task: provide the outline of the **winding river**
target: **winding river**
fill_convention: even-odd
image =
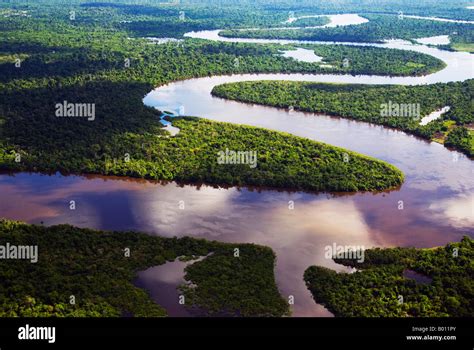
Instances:
[[[342,271],[342,267],[324,257],[324,247],[333,244],[389,247],[394,246],[431,247],[458,240],[464,235],[471,235],[474,224],[474,163],[462,154],[398,131],[366,123],[310,113],[294,112],[218,99],[211,96],[210,92],[215,85],[230,82],[271,79],[328,82],[378,84],[429,84],[474,78],[474,60],[472,54],[442,51],[435,48],[396,40],[381,44],[350,44],[397,48],[427,53],[446,61],[447,67],[441,71],[424,77],[357,76],[326,74],[309,75],[297,74],[267,74],[220,76],[186,80],[162,86],[149,93],[144,99],[144,104],[166,110],[181,110],[183,114],[201,116],[213,120],[258,126],[286,132],[346,148],[390,162],[405,172],[406,181],[400,189],[391,192],[346,194],[330,193],[315,194],[244,188],[224,188],[185,186],[125,178],[28,174],[0,175],[0,190],[4,199],[0,203],[0,216],[48,225],[68,223],[83,227],[119,230],[133,229],[166,236],[192,236],[229,242],[250,242],[270,246],[277,255],[275,274],[281,294],[285,297],[294,296],[295,303],[292,307],[293,316],[332,316],[324,307],[314,302],[302,279],[303,273],[308,266],[316,264]],[[139,273],[137,284],[150,290],[153,298],[166,307],[172,316],[186,316],[187,312],[177,305],[178,297],[175,287],[181,281],[183,264],[170,263]],[[190,37],[212,40],[250,42],[263,41],[220,38],[217,30],[186,34]],[[69,210],[69,200],[76,200],[76,211]],[[289,201],[294,201],[294,210],[288,208]],[[184,200],[184,209],[178,205]]]

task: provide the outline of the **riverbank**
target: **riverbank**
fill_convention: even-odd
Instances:
[[[472,261],[474,257],[474,240],[466,235],[460,242],[452,243],[445,246],[430,249],[396,248],[366,250],[364,262],[357,262],[353,259],[333,258],[338,263],[357,268],[355,273],[338,273],[322,267],[314,266],[307,269],[304,278],[316,301],[328,307],[336,316],[345,317],[474,317],[474,307],[472,303],[474,299],[472,278],[473,272]],[[406,275],[406,269],[414,270],[418,275],[418,281],[412,277],[414,273]]]
[[[464,153],[474,159],[474,137],[469,135],[453,138],[474,121],[474,112],[472,103],[474,87],[474,79],[461,83],[437,84],[425,86],[380,86],[336,84],[324,84],[301,82],[267,81],[253,82],[240,82],[215,86],[211,92],[213,96],[247,103],[258,104],[313,113],[320,113],[372,123],[386,126],[410,133],[428,140],[436,141],[440,139],[448,141],[443,143]],[[450,110],[439,119],[433,120],[428,123],[420,123],[420,119],[434,111],[445,106],[451,106]]]
[[[0,169],[20,171],[31,170],[48,172],[60,170],[69,173],[86,173],[119,176],[128,176],[150,179],[233,186],[262,186],[295,190],[322,191],[369,191],[391,189],[401,185],[403,181],[403,173],[387,163],[346,150],[287,134],[252,127],[235,125],[188,117],[173,117],[173,125],[181,130],[177,136],[169,137],[156,125],[144,133],[128,133],[102,140],[105,144],[93,148],[96,154],[104,157],[91,158],[89,149],[76,147],[73,152],[61,151],[44,159],[33,150],[22,156],[21,162],[16,162],[16,153],[8,148],[4,150],[0,159]],[[105,153],[105,148],[111,151]]]
[[[228,244],[192,238],[164,238],[136,232],[111,232],[83,229],[67,225],[45,227],[0,219],[0,241],[14,246],[27,244],[37,246],[39,254],[36,262],[0,259],[0,274],[3,282],[0,292],[1,298],[0,317],[114,317],[125,316],[148,317],[163,317],[167,311],[151,300],[147,292],[134,286],[132,282],[137,271],[172,261],[178,257],[209,256],[187,267],[185,279],[189,281],[181,298],[175,301],[191,309],[198,308],[209,314],[226,310],[228,316],[283,316],[288,314],[288,304],[280,295],[276,286],[273,272],[275,256],[271,249],[251,244]]]

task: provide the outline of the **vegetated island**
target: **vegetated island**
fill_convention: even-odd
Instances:
[[[304,279],[316,302],[321,303],[337,316],[348,317],[474,317],[474,240],[466,236],[458,243],[451,243],[443,247],[426,249],[406,248],[370,249],[365,251],[365,259],[361,264],[354,260],[333,258],[336,263],[354,267],[358,270],[353,273],[337,273],[333,270],[318,266],[311,266],[305,271]]]
[[[10,24],[0,47],[1,62],[0,67],[0,169],[10,171],[30,171],[114,175],[187,182],[204,182],[217,185],[264,186],[297,190],[320,191],[340,191],[383,190],[399,186],[403,180],[401,172],[385,163],[347,151],[285,134],[214,122],[183,119],[173,121],[182,131],[175,137],[169,137],[159,122],[160,112],[143,106],[142,97],[156,86],[187,78],[220,74],[259,72],[316,72],[319,68],[309,63],[296,61],[279,56],[281,46],[205,42],[198,40],[186,40],[182,44],[170,43],[155,45],[144,39],[128,40],[126,32],[111,32],[83,22],[71,23],[67,20],[52,23],[28,17],[0,19]],[[217,153],[226,149],[237,151],[256,151],[258,156],[258,166],[252,169],[245,165],[217,164]],[[95,119],[55,116],[55,106],[64,102],[93,105],[95,109]],[[15,54],[22,59],[19,67],[15,66]],[[238,57],[239,65],[233,64]]]
[[[330,28],[283,29],[278,30],[268,29],[260,29],[238,30],[228,29],[222,31],[218,34],[224,37],[297,40],[316,41],[357,42],[379,43],[389,39],[402,39],[410,41],[419,38],[443,35],[449,35],[450,40],[450,44],[439,46],[443,49],[461,51],[474,52],[474,43],[473,24],[464,23],[446,22],[410,18],[399,14],[371,14],[359,12],[361,16],[370,20],[365,23],[357,25],[341,26]],[[454,19],[460,13],[454,13],[452,15]],[[297,25],[298,21],[292,23]],[[422,16],[425,14],[418,14]]]
[[[392,127],[418,136],[423,138],[441,143],[448,147],[454,148],[474,158],[474,106],[471,102],[474,98],[474,80],[470,79],[464,82],[440,83],[429,85],[414,86],[392,85],[340,84],[282,81],[262,81],[229,83],[214,87],[212,94],[218,97],[250,103],[254,103],[283,108],[287,108],[291,106],[296,110],[327,114]],[[420,115],[383,115],[383,105],[419,105]],[[420,124],[421,118],[447,106],[451,107],[449,111],[425,125]]]
[[[162,180],[172,180],[187,183],[204,183],[216,185],[245,186],[261,186],[294,190],[321,191],[371,191],[395,188],[403,182],[403,173],[390,164],[346,150],[292,135],[248,126],[242,126],[190,117],[173,117],[173,125],[181,130],[175,137],[170,137],[158,121],[158,112],[149,108],[147,113],[155,116],[137,126],[134,121],[127,121],[126,116],[115,126],[108,119],[91,122],[72,119],[54,123],[62,126],[48,142],[44,142],[41,131],[34,132],[37,136],[26,141],[30,146],[18,153],[18,148],[6,148],[0,155],[0,170],[30,170],[46,172],[83,173],[124,176]],[[257,163],[253,166],[246,164],[218,164],[219,153],[227,150],[255,152]],[[76,135],[82,135],[81,139],[71,134],[72,129]],[[15,162],[20,153],[22,162]],[[48,129],[48,124],[37,127]]]
[[[282,316],[290,314],[288,303],[279,295],[274,276],[275,255],[270,248],[251,244],[229,244],[186,237],[178,239],[152,236],[136,232],[109,232],[78,228],[67,225],[45,227],[0,219],[0,247],[7,247],[11,253],[11,246],[37,246],[37,261],[0,258],[0,277],[2,281],[0,288],[0,317],[117,317],[122,316],[153,317],[166,316],[166,311],[151,300],[147,292],[134,286],[132,282],[137,271],[172,261],[179,257],[209,256],[187,267],[185,278],[192,284],[186,284],[185,306],[194,309],[199,308],[209,314],[224,312],[229,316]],[[239,257],[234,257],[235,249],[239,250]]]

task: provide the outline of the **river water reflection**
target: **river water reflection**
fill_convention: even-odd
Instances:
[[[164,236],[191,236],[229,242],[251,242],[269,246],[277,253],[276,276],[280,291],[284,297],[295,296],[294,316],[330,316],[329,312],[313,301],[302,280],[303,271],[309,266],[315,264],[341,270],[341,267],[324,258],[324,246],[333,244],[375,246],[406,246],[431,247],[459,239],[474,226],[472,211],[473,192],[469,195],[462,191],[456,194],[453,189],[446,188],[435,191],[405,186],[400,191],[376,194],[369,193],[350,195],[311,194],[296,192],[259,191],[247,189],[180,186],[174,183],[162,184],[139,180],[55,175],[51,176],[21,173],[14,176],[0,175],[0,191],[2,195],[0,214],[9,218],[48,225],[68,223],[82,227],[113,230],[137,230]],[[176,295],[170,292],[166,269],[160,267],[153,273],[141,274],[138,284],[151,290],[156,301],[165,305],[177,302]],[[169,309],[171,315],[182,316],[186,313],[177,306]],[[69,210],[69,200],[76,200],[76,211]],[[171,266],[176,283],[180,284],[175,265]],[[398,210],[399,199],[404,201],[405,210]],[[294,210],[288,208],[288,201],[295,201]],[[184,210],[178,205],[181,199],[185,203]]]
[[[292,308],[293,316],[332,316],[325,308],[314,302],[302,279],[304,270],[311,265],[321,265],[341,271],[345,269],[324,257],[325,246],[334,244],[388,247],[401,246],[432,247],[458,240],[464,235],[473,235],[474,219],[474,164],[463,155],[450,151],[439,144],[427,142],[401,132],[365,123],[309,113],[292,112],[213,98],[209,93],[215,85],[234,81],[272,79],[379,84],[420,84],[474,78],[472,54],[453,53],[397,41],[381,45],[385,47],[409,47],[442,58],[449,66],[444,70],[429,76],[400,78],[336,75],[251,75],[192,79],[159,87],[144,98],[145,104],[165,110],[183,110],[185,114],[201,116],[215,120],[263,127],[286,132],[346,148],[390,162],[405,172],[406,180],[400,189],[388,193],[320,194],[248,189],[180,186],[175,183],[162,184],[150,181],[115,178],[29,174],[0,175],[0,217],[50,225],[66,223],[83,227],[112,230],[137,230],[164,236],[190,236],[229,242],[249,242],[270,246],[277,255],[275,272],[279,290],[284,297],[294,296],[295,304]],[[151,290],[152,297],[160,304],[167,305],[171,316],[187,316],[186,312],[179,307],[171,286],[180,283],[180,271],[184,265],[176,262],[140,273],[137,284]],[[69,210],[69,200],[76,200],[76,211]],[[289,209],[289,201],[294,201],[294,209]],[[180,209],[179,201],[184,201],[184,209]]]

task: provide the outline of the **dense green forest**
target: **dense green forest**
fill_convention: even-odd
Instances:
[[[232,43],[216,43],[187,39],[183,42],[155,45],[144,39],[138,38],[129,38],[127,32],[104,27],[96,27],[71,21],[44,22],[26,17],[0,18],[0,24],[5,35],[0,41],[0,62],[1,82],[7,82],[13,79],[26,80],[75,76],[80,81],[85,79],[81,75],[87,74],[113,80],[122,78],[146,80],[156,85],[167,81],[211,74],[261,72],[343,73],[391,75],[417,75],[431,73],[444,67],[444,63],[429,55],[402,50],[367,47],[356,47],[319,45],[309,46],[332,67],[321,67],[317,64],[296,61],[279,55],[281,51],[293,47],[281,45],[259,45]],[[342,67],[344,57],[352,63],[349,67]],[[130,68],[125,70],[124,63],[126,59],[130,59]],[[21,61],[20,68],[13,65],[18,57]],[[239,58],[239,67],[234,66],[235,58]]]
[[[127,77],[155,84],[172,80],[216,74],[267,72],[290,73],[294,72],[311,73],[340,73],[406,76],[428,74],[444,68],[445,64],[440,60],[428,55],[402,50],[368,47],[351,47],[339,45],[297,45],[311,49],[323,59],[324,68],[317,63],[308,63],[281,56],[282,51],[296,49],[293,45],[258,45],[235,43],[215,43],[189,39],[184,42],[154,45],[145,40],[128,40],[120,35],[109,37],[106,32],[94,33],[97,41],[106,39],[107,50],[91,47],[83,47],[72,41],[75,32],[70,33],[72,47],[61,47],[57,41],[62,39],[48,36],[43,32],[32,35],[39,41],[25,44],[26,34],[15,33],[0,42],[0,83],[15,83],[15,87],[26,84],[25,80],[33,87],[40,86],[50,81],[76,76],[77,83],[97,78],[115,80]],[[123,69],[126,58],[130,60],[130,66],[128,70]],[[347,67],[343,66],[344,58],[352,63]],[[15,66],[15,59],[20,59],[21,68]],[[238,66],[233,63],[237,58],[239,62]],[[13,84],[4,86],[9,89]]]
[[[367,14],[361,13],[361,15],[370,21],[359,25],[345,26],[341,26],[333,28],[317,28],[293,30],[294,29],[282,30],[267,30],[263,29],[253,30],[224,30],[219,34],[226,37],[281,39],[324,41],[353,42],[382,42],[387,39],[400,39],[411,40],[424,37],[443,35],[449,35],[451,40],[451,44],[444,47],[452,50],[461,49],[465,51],[474,51],[474,24],[445,22],[416,19],[405,17],[400,17],[396,14],[385,15],[377,14]]]
[[[284,47],[276,45],[258,45],[203,42],[196,40],[156,45],[144,40],[128,40],[124,32],[111,32],[105,28],[92,28],[87,24],[39,23],[27,29],[8,28],[0,41],[0,54],[10,59],[16,55],[26,57],[19,67],[8,61],[1,64],[0,95],[2,102],[0,112],[0,168],[4,170],[26,170],[71,173],[99,173],[191,182],[205,182],[221,185],[260,185],[311,190],[371,190],[395,187],[403,181],[399,171],[385,164],[342,150],[282,134],[262,130],[202,121],[186,120],[175,121],[182,130],[178,137],[168,138],[161,128],[158,111],[143,106],[142,97],[155,86],[186,78],[219,74],[261,72],[316,72],[321,70],[318,65],[296,61],[277,55]],[[217,166],[217,152],[222,149],[250,150],[258,152],[258,166],[254,169],[241,165]],[[64,101],[95,104],[97,117],[93,122],[75,118],[56,118],[55,105]],[[393,53],[395,65],[378,66],[370,59],[355,70],[360,72],[415,73],[419,68],[415,66],[411,71],[399,70],[397,63],[403,62],[404,56]],[[347,53],[361,58],[363,49],[329,48],[320,47],[321,52],[338,62]],[[345,153],[350,154],[350,162],[344,162]],[[130,66],[123,65],[128,58]],[[233,63],[239,58],[239,66]]]
[[[378,75],[403,76],[418,76],[430,74],[445,68],[445,63],[438,59],[432,56],[411,51],[372,47],[359,47],[340,45],[301,45],[301,47],[313,50],[316,55],[323,57],[322,64],[326,72],[337,69],[336,73],[343,73],[357,75],[361,74]],[[345,59],[349,64],[344,65]]]
[[[467,1],[444,3],[434,0],[415,2],[411,0],[344,0],[332,2],[321,0],[241,0],[219,0],[183,0],[167,3],[146,0],[137,5],[128,0],[101,1],[73,0],[1,1],[0,7],[0,170],[103,174],[229,186],[261,186],[310,191],[370,191],[397,188],[404,180],[403,174],[391,165],[357,153],[283,133],[189,117],[172,118],[173,125],[181,129],[175,137],[166,132],[160,122],[161,112],[143,105],[143,96],[157,86],[189,78],[242,73],[307,73],[370,74],[400,76],[423,75],[443,69],[444,63],[434,57],[409,51],[336,45],[261,45],[204,41],[182,37],[188,31],[225,29],[222,35],[237,36],[375,42],[394,37],[410,40],[426,36],[448,34],[452,42],[443,49],[473,51],[472,25],[447,23],[397,18],[398,10],[408,14],[473,20],[474,12],[466,9]],[[39,262],[0,259],[0,316],[114,317],[123,316],[166,316],[166,311],[132,283],[138,271],[179,259],[206,258],[187,266],[181,291],[186,297],[186,306],[197,314],[224,316],[288,316],[289,306],[279,293],[274,278],[275,255],[270,248],[249,244],[229,244],[190,238],[163,238],[136,232],[105,232],[63,225],[50,227],[31,225],[0,219],[0,243],[39,245]],[[348,276],[318,267],[310,267],[303,276],[314,297],[338,316],[473,316],[472,269],[472,240],[466,237],[462,242],[431,250],[397,249],[367,251],[365,264],[336,260],[363,270]],[[214,95],[245,101],[328,113],[393,127],[454,147],[473,157],[473,80],[460,83],[410,87],[268,82],[232,84],[216,87]],[[422,115],[447,105],[452,109],[441,119],[421,127],[416,119],[380,117],[380,104],[388,101],[420,103]],[[371,20],[365,25],[322,29],[237,31],[231,29],[313,26],[327,24],[327,17],[302,19],[285,25],[291,11],[295,16],[343,13],[349,10]],[[55,105],[65,101],[95,105],[95,120],[56,117]],[[254,168],[246,164],[217,164],[218,152],[226,149],[256,152],[258,165]],[[323,58],[321,63],[306,63],[283,57],[281,51],[307,47]],[[432,283],[421,285],[401,277],[406,268],[432,277]],[[181,39],[158,45],[145,37]],[[453,248],[460,248],[457,260],[449,259]],[[402,294],[406,302],[400,306],[393,297]],[[129,258],[123,253],[130,248]]]
[[[211,254],[196,266],[190,265],[185,278],[196,285],[195,294],[198,299],[194,299],[201,309],[213,311],[213,304],[219,299],[219,307],[235,316],[281,316],[289,313],[288,305],[279,294],[273,274],[275,255],[269,248],[248,244],[227,244],[190,238],[165,238],[134,232],[109,232],[78,228],[67,225],[46,227],[0,219],[0,245],[38,246],[38,258],[36,264],[26,260],[0,259],[0,301],[0,316],[112,317],[124,315],[153,317],[166,315],[166,311],[151,300],[147,292],[132,285],[136,272],[152,266],[160,265],[182,256],[205,256]],[[240,252],[240,257],[233,257],[236,247]],[[261,293],[254,293],[255,286],[259,286]],[[185,305],[193,308],[192,301],[186,301]],[[230,279],[239,282],[230,284]],[[76,303],[71,303],[71,295]]]
[[[37,3],[22,1],[0,4],[1,29],[14,28],[23,30],[54,25],[60,27],[71,25],[77,27],[104,28],[111,32],[126,32],[128,36],[135,37],[151,36],[181,38],[185,32],[212,29],[229,29],[220,34],[227,36],[302,39],[310,40],[376,42],[386,39],[394,38],[411,39],[435,35],[450,35],[452,42],[447,48],[472,51],[473,39],[472,24],[428,21],[408,18],[399,19],[400,10],[407,15],[436,15],[447,18],[474,20],[474,12],[459,4],[442,4],[434,0],[425,1],[421,4],[414,4],[407,0],[401,1],[378,1],[376,5],[371,1],[360,1],[356,4],[350,0],[342,1],[333,4],[322,1],[305,4],[290,4],[260,1],[256,2],[220,2],[218,7],[211,1],[181,1],[177,4],[156,3],[143,1],[143,4],[128,4],[124,1],[102,2],[92,2],[73,0],[67,2],[67,6],[57,6],[62,1],[45,1]],[[289,24],[283,22],[289,18],[290,13],[295,16],[342,13],[347,12],[348,3],[352,13],[358,13],[369,19],[369,22],[361,25],[319,29],[287,30],[265,30],[265,28],[282,27],[302,27],[327,24],[327,17],[311,18],[304,18]],[[239,31],[231,29],[260,28],[259,30]],[[70,20],[72,10],[74,14],[74,20]],[[27,11],[23,16],[18,11]]]
[[[329,17],[325,16],[321,16],[323,17],[315,17],[301,18],[293,22],[288,23],[284,22],[284,27],[305,27],[318,26],[322,26],[327,24],[330,23]]]
[[[363,263],[358,263],[353,260],[334,259],[337,263],[358,268],[355,273],[339,273],[323,267],[313,266],[305,271],[304,279],[316,302],[323,304],[337,316],[350,317],[474,317],[474,240],[466,236],[458,243],[451,243],[443,247],[427,249],[404,248],[370,249],[365,251],[365,259]],[[403,274],[408,270],[422,275],[423,281],[410,278]]]
[[[56,142],[38,138],[38,144],[22,150],[22,161],[17,163],[15,149],[7,150],[1,155],[1,169],[27,170],[32,169],[37,171],[52,172],[59,170],[65,173],[93,173],[109,175],[120,175],[185,182],[243,186],[248,185],[316,191],[341,191],[378,190],[396,187],[403,182],[403,174],[393,166],[380,161],[338,148],[291,135],[258,128],[216,122],[189,117],[173,119],[173,125],[180,129],[178,136],[170,137],[158,125],[148,124],[147,131],[134,132],[131,126],[123,131],[105,127],[91,126],[90,132],[79,133],[88,136],[80,141],[72,135],[79,129],[64,129],[64,137],[58,137]],[[257,152],[257,167],[251,167],[247,164],[217,164],[218,152],[226,149]],[[84,129],[92,124],[86,121],[82,124]]]
[[[346,84],[331,84],[300,82],[266,81],[256,82],[243,82],[220,85],[215,87],[212,92],[216,96],[245,102],[262,104],[285,108],[292,106],[297,110],[326,113],[332,115],[393,127],[427,139],[444,142],[446,146],[455,148],[472,157],[474,156],[474,137],[472,131],[474,120],[474,106],[472,102],[474,98],[474,79],[463,82],[415,86],[387,85],[383,86]],[[420,125],[420,119],[415,116],[384,116],[381,112],[381,106],[390,102],[394,104],[420,104],[420,117],[426,116],[432,112],[445,106],[452,108],[440,118],[425,125]]]
[[[272,270],[276,257],[271,249],[255,246],[242,246],[239,252],[239,257],[233,257],[234,251],[228,251],[219,255],[213,254],[203,260],[186,267],[185,279],[197,285],[184,285],[180,288],[191,306],[191,310],[196,307],[200,310],[206,310],[206,315],[219,316],[251,316],[255,315],[264,316],[278,316],[289,315],[288,303],[281,298],[275,285],[274,275],[267,273]],[[248,276],[254,276],[252,284],[249,283]]]
[[[99,8],[102,12],[107,8],[106,16],[121,20],[132,19],[139,17],[148,18],[162,18],[178,16],[178,11],[182,10],[189,14],[189,17],[197,21],[204,21],[211,18],[222,26],[227,23],[238,24],[246,27],[276,25],[287,19],[290,11],[299,16],[306,15],[344,13],[367,13],[398,14],[402,9],[407,14],[423,16],[427,14],[438,17],[470,20],[474,19],[474,13],[465,7],[473,4],[468,0],[463,0],[444,2],[437,0],[426,0],[415,2],[411,0],[379,0],[375,2],[371,0],[345,0],[330,2],[323,0],[301,0],[296,2],[292,0],[234,0],[218,0],[218,7],[215,0],[182,0],[178,2],[173,0],[164,1],[148,0],[107,0],[101,1],[79,0],[37,0],[33,2],[28,0],[3,1],[3,8],[30,9],[47,12],[49,7],[58,10],[66,6],[90,8]]]

